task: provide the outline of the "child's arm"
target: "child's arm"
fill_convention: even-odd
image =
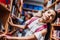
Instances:
[[[20,37],[12,37],[6,36],[7,39],[14,39],[25,40],[35,40],[40,39],[43,35],[43,38],[46,34],[47,30],[45,29],[43,30],[38,32],[31,35],[32,36]]]

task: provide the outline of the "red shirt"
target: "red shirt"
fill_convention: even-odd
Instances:
[[[8,0],[8,2],[5,0],[0,0],[0,3],[6,4],[10,4],[10,0]]]

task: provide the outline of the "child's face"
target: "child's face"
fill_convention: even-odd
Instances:
[[[51,10],[49,10],[44,13],[43,14],[43,18],[45,21],[46,22],[52,22],[54,19],[56,14],[55,11],[54,11],[50,9]]]

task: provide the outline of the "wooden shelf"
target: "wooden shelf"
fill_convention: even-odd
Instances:
[[[5,4],[0,3],[0,13],[10,13],[10,9],[8,9],[8,8],[3,5]]]
[[[52,37],[50,38],[55,40],[57,38]]]
[[[56,38],[52,37],[50,38],[55,40],[59,39],[60,40],[60,38]]]
[[[0,18],[2,21],[3,26],[5,30],[6,31],[2,33],[5,34],[6,34],[8,28],[8,24],[10,13],[10,11],[7,7],[6,8],[4,4],[0,3]]]
[[[50,24],[53,26],[60,26],[60,24]]]
[[[59,24],[53,23],[55,24],[51,24],[51,29],[50,36],[50,40],[53,40],[51,39],[55,40],[57,39],[52,36],[53,34],[54,29],[55,30],[59,30],[58,29],[60,30],[60,23]]]

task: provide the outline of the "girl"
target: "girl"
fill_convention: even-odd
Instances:
[[[11,37],[10,36],[6,36],[7,39],[20,39],[20,40],[44,40],[44,38],[47,32],[47,23],[50,23],[53,22],[56,16],[56,12],[55,11],[50,9],[49,10],[43,13],[43,16],[41,18],[34,17],[27,21],[25,25],[17,25],[12,23],[12,22],[9,22],[10,25],[12,26],[18,27],[23,29],[27,29],[25,35],[20,37],[13,37],[11,36]],[[32,20],[33,19],[35,21],[31,22]],[[33,18],[35,18],[35,20]]]

